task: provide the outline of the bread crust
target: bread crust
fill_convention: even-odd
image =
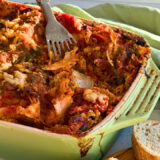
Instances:
[[[160,160],[160,156],[158,156],[154,154],[153,154],[146,150],[146,149],[138,140],[135,134],[135,129],[133,129],[132,137],[132,141],[133,149],[136,160]],[[153,124],[158,122],[156,121],[152,121]]]

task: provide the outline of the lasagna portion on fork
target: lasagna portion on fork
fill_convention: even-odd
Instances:
[[[43,14],[40,8],[32,6],[10,2],[6,0],[0,0],[0,119],[7,121],[26,125],[58,133],[68,134],[77,136],[83,134],[88,131],[110,114],[129,88],[136,76],[141,66],[146,63],[151,51],[144,39],[137,35],[105,24],[93,22],[63,13],[57,12],[54,13],[58,21],[67,28],[77,41],[77,44],[72,45],[70,51],[63,49],[63,54],[53,57],[53,53],[48,53],[45,37],[45,30],[46,22]]]

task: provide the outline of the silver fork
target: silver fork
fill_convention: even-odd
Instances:
[[[63,44],[66,44],[67,48],[70,50],[69,44],[76,43],[76,41],[74,37],[68,32],[66,28],[57,21],[55,16],[54,15],[50,5],[49,0],[37,0],[38,6],[39,4],[42,8],[42,10],[46,18],[47,22],[45,33],[46,35],[46,40],[48,48],[48,52],[52,51],[51,50],[51,44],[52,46],[55,57],[57,54],[57,49],[60,54],[62,53],[61,50],[60,43],[63,49],[65,49],[65,45]]]

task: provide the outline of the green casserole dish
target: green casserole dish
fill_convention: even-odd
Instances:
[[[150,57],[146,64],[142,65],[138,72],[136,77],[132,83],[131,87],[128,90],[125,95],[111,113],[99,123],[94,127],[88,131],[85,135],[77,138],[72,136],[63,134],[51,133],[30,127],[12,123],[0,121],[0,155],[4,158],[9,160],[34,159],[44,160],[57,159],[55,160],[70,159],[74,160],[81,159],[100,159],[105,153],[115,139],[118,134],[119,134],[119,130],[125,127],[144,121],[148,119],[156,104],[159,98],[160,94],[160,72]],[[94,22],[86,21],[86,23],[92,23]],[[116,30],[118,28],[113,28]]]

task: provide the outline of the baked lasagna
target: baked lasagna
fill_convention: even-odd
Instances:
[[[115,27],[100,23],[93,22],[69,15],[64,13],[54,12],[57,19],[76,39],[77,44],[72,44],[70,50],[61,48],[64,53],[55,57],[53,52],[48,52],[45,36],[45,32],[46,20],[40,8],[27,5],[10,2],[6,0],[0,0],[0,119],[3,120],[30,126],[57,133],[68,134],[76,136],[80,135],[90,130],[112,112],[131,85],[137,74],[141,66],[145,64],[151,51],[148,45],[142,37]]]

